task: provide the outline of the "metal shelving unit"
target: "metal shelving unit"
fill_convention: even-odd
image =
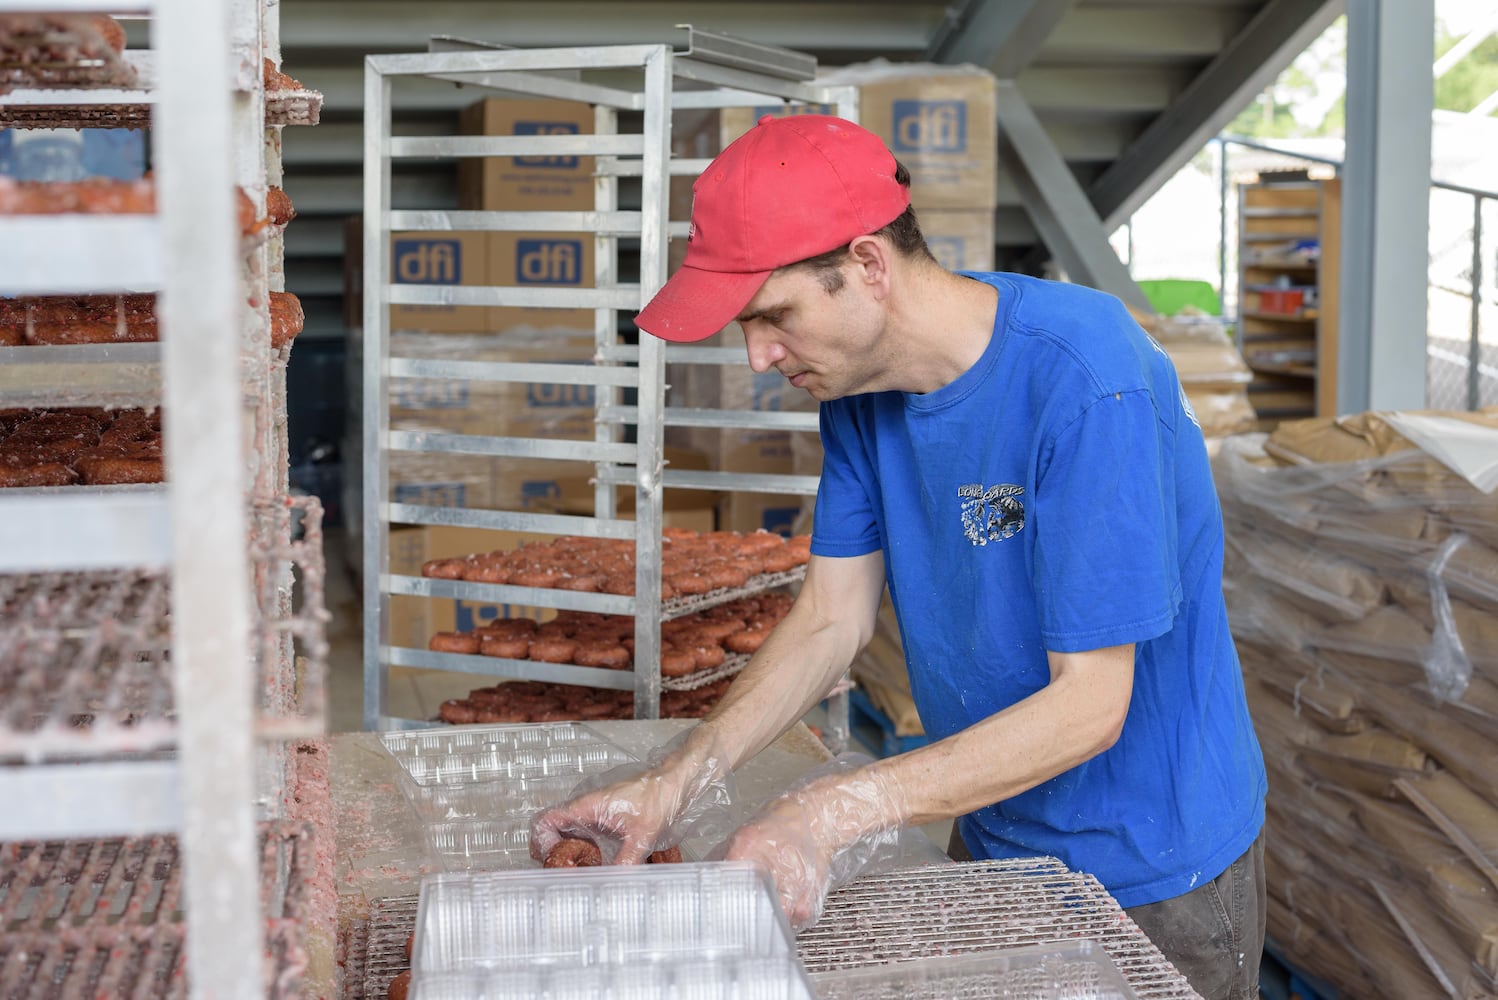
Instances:
[[[687,236],[687,220],[669,220],[668,190],[671,177],[696,177],[709,161],[672,156],[672,111],[796,103],[833,105],[843,117],[857,119],[856,88],[816,83],[816,60],[796,53],[687,29],[685,49],[660,44],[541,49],[489,49],[476,45],[421,54],[370,56],[366,61],[365,127],[363,496],[365,616],[365,726],[374,729],[427,724],[388,714],[387,669],[393,665],[632,690],[637,718],[656,718],[663,684],[659,668],[661,621],[743,595],[743,590],[691,601],[661,601],[663,492],[671,488],[813,495],[817,477],[665,469],[663,443],[666,426],[817,431],[817,415],[666,407],[666,364],[744,365],[742,349],[672,346],[652,337],[631,338],[620,332],[667,278],[667,240]],[[389,628],[391,596],[437,597],[634,616],[636,623],[633,672],[392,647]],[[631,540],[635,543],[635,594],[629,597],[391,574],[389,529],[392,524],[460,527]],[[391,283],[389,249],[392,231],[560,231],[593,236],[595,287],[580,289]],[[425,359],[392,354],[388,311],[392,304],[593,308],[595,353],[587,362],[517,363]],[[590,441],[391,431],[389,384],[393,378],[463,379],[475,383],[538,383],[593,388],[595,437]],[[391,205],[391,163],[400,158],[488,156],[595,157],[594,211],[401,211]],[[390,497],[390,452],[397,451],[547,459],[580,463],[594,484],[593,516],[394,503]],[[413,77],[449,81],[497,94],[558,98],[588,103],[595,109],[594,135],[397,136],[391,128],[392,84]],[[639,279],[627,282],[620,272],[620,247],[625,242],[639,246]],[[846,700],[839,694],[831,703],[832,739],[847,739]],[[620,179],[639,186],[639,211],[620,208]],[[634,488],[633,518],[619,518],[618,488]],[[750,586],[766,589],[786,580],[755,580]]]
[[[157,486],[0,489],[0,795],[8,804],[0,829],[5,848],[0,884],[30,886],[33,892],[4,894],[5,933],[0,935],[0,977],[7,994],[53,982],[100,995],[124,988],[162,996],[292,996],[304,961],[297,938],[306,865],[295,860],[302,833],[275,825],[288,763],[274,740],[321,732],[322,574],[319,506],[286,496],[285,350],[269,347],[268,291],[280,288],[280,235],[243,239],[236,222],[235,187],[244,190],[263,216],[268,179],[279,179],[279,136],[261,84],[262,53],[279,54],[275,5],[261,0],[137,0],[121,3],[42,0],[47,12],[146,15],[152,19],[152,51],[125,55],[137,74],[133,87],[16,89],[0,94],[0,127],[152,127],[157,208],[155,215],[7,215],[0,247],[0,295],[157,292],[160,343],[0,348],[0,407],[163,406],[167,478]],[[137,895],[126,914],[152,926],[126,926],[114,908],[69,892],[74,883]],[[118,837],[152,837],[148,859]],[[40,5],[4,0],[0,12],[32,12]],[[300,677],[292,655],[297,642],[312,663]],[[71,919],[59,935],[49,898]],[[54,862],[60,857],[93,858],[84,868]]]

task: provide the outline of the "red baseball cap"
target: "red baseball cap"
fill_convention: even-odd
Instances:
[[[684,263],[635,318],[638,328],[670,342],[693,342],[710,336],[736,318],[775,269],[828,252],[893,222],[909,204],[909,188],[896,182],[896,161],[879,137],[844,118],[811,114],[761,118],[756,126],[720,153],[693,185],[694,198]]]

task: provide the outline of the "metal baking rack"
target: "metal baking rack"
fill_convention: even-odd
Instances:
[[[799,958],[816,983],[817,974],[941,956],[964,955],[1045,944],[1090,941],[1098,944],[1140,1000],[1194,1000],[1199,996],[1093,876],[1071,871],[1054,858],[1027,858],[1004,861],[981,861],[906,869],[863,877],[829,894],[819,923],[797,936]],[[391,978],[410,966],[404,947],[415,926],[419,897],[414,894],[373,899],[367,920],[352,927],[346,940],[351,998],[383,998]],[[1020,992],[1018,996],[1049,996],[1054,994]]]
[[[283,737],[320,730],[322,594],[320,507],[287,499],[285,351],[269,348],[268,291],[283,289],[280,234],[240,235],[231,198],[237,185],[264,215],[266,186],[280,183],[278,119],[315,119],[309,99],[268,116],[261,57],[279,55],[278,6],[265,0],[0,0],[0,12],[118,13],[150,17],[152,50],[124,55],[134,81],[42,78],[43,87],[0,92],[0,127],[151,127],[158,194],[154,215],[10,215],[0,252],[0,295],[159,292],[160,344],[0,348],[0,407],[162,405],[169,481],[155,486],[0,491],[0,593],[4,593],[0,797],[10,804],[0,822],[0,992],[60,988],[61,995],[294,996],[305,961],[297,915],[311,870],[297,834],[257,832],[257,822],[286,808],[284,790],[295,766]],[[155,890],[132,894],[124,913],[92,909],[88,891],[133,885],[142,872]],[[109,868],[120,837],[150,836],[147,859]],[[36,886],[53,893],[60,906],[12,920]],[[93,867],[52,871],[46,858],[88,856]],[[298,675],[297,646],[312,662]],[[38,851],[23,842],[66,841]],[[56,90],[59,82],[95,85]]]
[[[24,842],[5,845],[0,867],[0,993],[6,996],[117,997],[179,998],[188,996],[186,935],[182,896],[185,881],[177,839],[171,835],[89,842]],[[266,949],[270,975],[264,997],[297,998],[307,959],[302,943],[312,862],[308,829],[275,822],[258,828],[255,871],[259,905],[267,920]]]
[[[689,606],[660,601],[663,491],[685,489],[814,495],[817,477],[664,468],[665,426],[817,431],[816,413],[666,408],[665,364],[743,365],[741,349],[672,346],[648,335],[631,344],[620,332],[667,278],[667,240],[686,237],[687,220],[669,220],[668,189],[671,177],[695,177],[709,161],[672,156],[669,119],[673,111],[794,103],[832,105],[846,118],[857,117],[856,88],[816,83],[815,59],[687,28],[684,50],[661,44],[541,49],[490,48],[464,43],[455,51],[370,56],[366,62],[363,491],[365,619],[365,727],[374,730],[428,723],[391,716],[386,698],[390,666],[438,669],[633,690],[637,718],[657,718],[663,684],[659,669],[661,620],[733,598],[716,594]],[[392,525],[449,526],[634,540],[636,593],[630,597],[473,583],[391,574],[389,531]],[[391,645],[390,597],[402,595],[630,615],[636,619],[634,672],[443,653]],[[389,240],[392,231],[554,231],[592,234],[595,252],[594,288],[392,283]],[[588,362],[543,363],[443,360],[396,355],[391,346],[388,308],[393,304],[594,309],[594,355]],[[594,401],[594,440],[486,436],[390,430],[390,380],[420,378],[590,387]],[[391,164],[405,158],[594,157],[594,211],[402,211],[391,204]],[[389,459],[393,451],[571,461],[594,483],[594,516],[391,503]],[[392,135],[391,92],[394,83],[412,77],[451,81],[485,93],[569,99],[593,105],[594,135],[418,136]],[[627,282],[620,275],[619,250],[624,241],[639,242],[640,280]],[[830,735],[834,743],[847,740],[847,701],[838,695],[829,701]],[[620,179],[640,186],[640,210],[620,209]],[[633,519],[619,518],[618,488],[634,489]]]

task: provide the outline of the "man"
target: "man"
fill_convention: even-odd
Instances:
[[[995,858],[1051,854],[1098,877],[1204,996],[1254,998],[1263,932],[1262,828],[1266,780],[1221,597],[1222,526],[1202,435],[1169,360],[1113,298],[1089,289],[1007,274],[952,274],[933,261],[909,206],[908,177],[876,136],[842,119],[810,115],[766,119],[722,153],[697,182],[686,262],[636,319],[640,329],[672,341],[698,341],[737,319],[755,372],[776,370],[819,401],[824,457],[806,579],[795,604],[715,710],[662,763],[637,780],[583,796],[536,818],[532,850],[546,850],[563,831],[587,832],[628,864],[669,841],[729,770],[758,753],[819,700],[870,638],[886,584],[898,617],[915,701],[933,742],[921,749],[818,780],[773,801],[728,841],[727,856],[760,860],[772,873],[793,924],[814,921],[834,876],[873,841],[904,825],[960,816],[952,853]]]

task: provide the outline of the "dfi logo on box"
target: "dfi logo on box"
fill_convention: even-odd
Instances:
[[[501,613],[509,606],[465,601],[460,599],[454,599],[455,626],[458,631],[467,632],[505,616]]]
[[[893,151],[900,152],[962,153],[966,151],[966,102],[957,100],[935,101],[911,100],[895,100],[893,104]]]
[[[579,131],[577,124],[565,122],[527,121],[517,121],[514,126],[514,136],[576,135]],[[514,163],[519,166],[554,169],[577,169],[580,159],[576,156],[515,156]]]
[[[450,483],[430,482],[396,484],[393,490],[395,502],[438,507],[466,507],[466,484],[454,482]]]
[[[394,406],[405,409],[462,409],[469,405],[470,383],[460,380],[438,380],[397,378],[390,380],[390,394]]]
[[[392,266],[394,282],[422,284],[460,284],[462,279],[462,241],[450,239],[403,239],[394,241]]]
[[[583,246],[580,240],[525,239],[517,241],[515,281],[519,284],[580,285],[582,281],[582,268]]]
[[[531,407],[554,407],[558,408],[579,407],[592,407],[595,399],[594,386],[550,383],[527,383],[527,404]]]

